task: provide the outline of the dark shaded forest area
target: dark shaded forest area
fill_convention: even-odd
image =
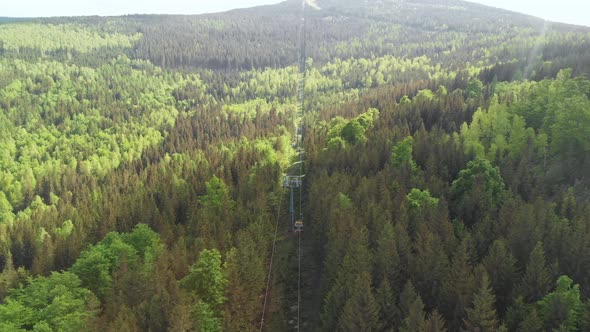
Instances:
[[[318,9],[308,6],[303,13],[300,1],[199,16],[136,15],[117,17],[51,18],[0,22],[0,331],[256,331],[295,331],[292,317],[295,300],[296,251],[287,215],[288,191],[282,187],[282,176],[298,157],[294,144],[301,123],[305,154],[301,212],[305,217],[302,270],[301,331],[590,331],[590,28],[547,22],[531,17],[456,0],[358,1],[317,0]],[[302,115],[298,99],[301,37],[306,40]],[[261,322],[267,276],[271,276],[265,322]],[[280,230],[276,253],[272,249],[277,216]],[[272,250],[276,257],[268,275]]]

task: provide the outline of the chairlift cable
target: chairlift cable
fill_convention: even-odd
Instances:
[[[280,216],[281,207],[282,203],[282,189],[279,195],[279,204],[277,210],[277,216],[275,225],[275,229],[272,247],[269,266],[268,269],[266,287],[264,297],[263,307],[260,326],[260,332],[264,331],[263,330],[265,313],[267,304],[267,299],[270,286],[271,275],[272,271],[272,267],[275,249],[278,232]]]
[[[296,327],[298,332],[300,329],[300,310],[301,288],[301,232],[298,232],[298,281],[297,302],[297,323]]]

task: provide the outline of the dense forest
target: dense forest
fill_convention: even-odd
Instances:
[[[300,0],[289,0],[279,4],[196,16],[144,15],[0,20],[0,331],[430,331],[590,331],[590,28],[547,22],[537,18],[457,0],[318,0],[302,5]],[[306,217],[297,243],[288,214],[290,192],[283,187],[283,175],[302,157],[305,176],[298,194],[297,214]],[[297,151],[299,137],[305,152]]]

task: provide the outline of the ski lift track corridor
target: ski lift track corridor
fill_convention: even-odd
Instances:
[[[297,309],[296,330],[300,331],[301,274],[301,240],[303,228],[302,193],[303,187],[302,182],[304,177],[303,170],[303,160],[304,150],[302,149],[303,135],[302,121],[299,121],[299,126],[296,131],[296,142],[295,147],[299,155],[299,161],[292,165],[291,169],[283,179],[283,188],[290,188],[290,207],[291,231],[297,234],[297,257],[298,261],[297,286]],[[303,118],[304,108],[304,91],[306,71],[306,28],[305,11],[307,0],[302,0],[302,15],[299,40],[300,40],[299,51],[299,60],[300,74],[297,94],[298,98],[298,110],[300,110],[300,117]],[[267,302],[271,282],[273,262],[278,233],[282,200],[282,193],[279,202],[272,247],[268,266],[268,270],[260,326],[260,331],[262,332],[264,328],[264,320],[267,308]],[[295,222],[294,188],[299,188],[299,219]],[[297,172],[296,168],[298,168],[298,175],[293,175]]]

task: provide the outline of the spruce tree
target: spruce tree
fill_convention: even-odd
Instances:
[[[424,331],[427,332],[445,332],[448,330],[445,326],[445,322],[444,318],[440,315],[436,309],[429,314],[424,326]]]
[[[387,222],[384,226],[382,231],[379,235],[377,241],[377,249],[375,252],[375,265],[376,277],[386,276],[388,280],[396,285],[399,283],[400,275],[400,258],[398,254],[396,241],[396,236],[393,225]]]
[[[424,331],[425,323],[424,304],[419,296],[410,304],[408,313],[402,324],[400,328],[400,332],[417,332]]]
[[[339,324],[339,318],[344,309],[348,300],[354,296],[359,286],[358,279],[361,274],[368,274],[369,286],[371,282],[370,272],[372,259],[371,254],[368,248],[368,239],[366,227],[362,227],[356,235],[357,239],[350,240],[348,246],[347,252],[344,257],[342,263],[338,266],[336,278],[329,292],[325,297],[323,311],[321,316],[322,320],[323,328],[327,330],[334,330]]]
[[[8,294],[10,289],[17,285],[18,279],[18,274],[14,267],[12,259],[12,255],[9,250],[4,256],[5,263],[3,271],[0,274],[0,299],[4,299]]]
[[[519,296],[507,310],[504,320],[505,324],[509,331],[516,331],[521,323],[527,316],[530,311],[530,305],[525,304],[522,296]]]
[[[405,285],[400,295],[399,304],[400,312],[403,318],[408,316],[410,308],[413,303],[419,296],[416,292],[415,288],[410,280],[408,280]]]
[[[441,302],[442,284],[448,274],[448,259],[445,253],[439,237],[431,232],[425,225],[419,225],[418,234],[415,243],[415,252],[414,259],[410,265],[410,271],[412,274],[412,280],[422,297],[425,304],[429,307],[437,306]]]
[[[533,308],[530,312],[525,318],[519,325],[518,331],[527,332],[538,332],[543,331],[543,323],[541,319],[540,319],[536,309]]]
[[[340,280],[336,280],[334,284],[330,290],[325,297],[323,303],[322,311],[320,315],[322,328],[324,330],[335,330],[338,322],[338,318],[341,314],[341,312],[344,301],[346,301],[346,288]]]
[[[538,242],[532,251],[530,255],[529,261],[526,267],[526,271],[518,288],[518,293],[523,296],[525,302],[529,303],[538,301],[546,294],[550,288],[551,282],[550,274],[546,266],[544,253],[542,243]]]
[[[472,269],[468,261],[466,240],[465,239],[457,249],[455,255],[452,260],[451,269],[447,278],[443,284],[444,308],[445,315],[450,319],[449,326],[452,330],[456,330],[461,326],[462,320],[465,315],[465,308],[470,305],[471,297],[475,290],[475,282]]]
[[[583,331],[590,331],[590,301],[587,301],[583,306],[581,315],[580,320],[580,329]]]
[[[386,329],[390,329],[394,326],[396,321],[401,321],[399,309],[396,305],[396,300],[397,296],[393,291],[389,281],[387,277],[384,277],[376,291],[375,298],[378,304],[380,313],[380,320],[382,327]]]
[[[497,298],[496,306],[501,314],[505,312],[507,307],[511,300],[514,279],[516,275],[516,260],[507,247],[505,243],[502,239],[497,239],[492,245],[487,256],[483,260],[483,264],[490,278],[490,282],[493,290]]]
[[[355,288],[351,291],[351,295],[347,301],[343,309],[342,314],[339,319],[339,331],[375,331],[379,330],[379,307],[373,295],[371,284],[371,279],[369,273],[363,271],[355,280]]]
[[[409,266],[412,259],[411,255],[412,249],[412,241],[408,234],[406,226],[399,221],[394,227],[395,242],[397,247],[397,252],[399,256],[400,262],[400,281],[398,285],[402,284],[403,280],[407,280],[409,276]],[[390,281],[394,282],[393,280]]]
[[[494,308],[495,297],[491,290],[488,276],[484,273],[478,290],[474,295],[472,307],[466,309],[467,316],[464,322],[465,331],[491,332],[496,330],[498,326],[498,321],[496,312]]]

